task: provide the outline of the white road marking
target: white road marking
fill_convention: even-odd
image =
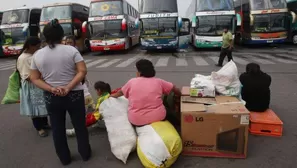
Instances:
[[[94,66],[107,60],[108,59],[99,59],[97,60],[86,64],[87,68],[89,68]]]
[[[120,68],[121,66],[121,68],[129,66],[131,64],[140,58],[143,58],[143,56],[137,55],[137,56],[130,58],[127,60],[123,62],[116,66],[116,67]]]
[[[185,58],[176,58],[176,66],[188,66],[188,64]]]
[[[281,58],[275,57],[271,55],[265,54],[256,54],[259,56],[269,59],[275,60],[282,63],[289,64],[296,64],[297,62],[297,61],[290,60]]]
[[[85,63],[88,63],[92,61],[92,59],[87,59],[83,61],[85,61]]]
[[[261,64],[265,64],[266,65],[271,64],[275,64],[275,63],[266,59],[258,58],[257,55],[259,54],[249,54],[249,57],[253,60]]]
[[[16,69],[16,66],[15,65],[12,65],[8,66],[2,66],[0,69],[0,71],[3,70]]]
[[[251,62],[246,61],[245,59],[239,58],[240,56],[236,54],[236,56],[234,53],[233,57],[233,61],[238,64],[245,65],[249,64]]]
[[[101,65],[96,67],[97,68],[104,68],[109,67],[109,66],[118,62],[122,60],[123,59],[114,59]]]
[[[169,59],[171,57],[166,56],[168,57],[163,57],[159,58],[159,59],[155,65],[155,67],[164,67],[168,65]]]
[[[218,63],[219,57],[217,56],[208,56],[208,58],[210,58],[212,60],[216,63]]]
[[[297,56],[290,55],[286,54],[275,54],[277,55],[288,58],[295,60],[297,60]]]
[[[194,56],[193,58],[197,66],[205,66],[210,65],[200,56]]]
[[[12,63],[0,64],[0,66],[1,68],[9,66],[16,66],[16,63],[14,62],[10,62]]]

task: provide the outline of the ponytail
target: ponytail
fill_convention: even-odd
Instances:
[[[52,49],[55,48],[55,44],[60,44],[64,36],[64,31],[62,27],[57,19],[53,19],[50,23],[47,24],[44,28],[43,34],[49,47]]]

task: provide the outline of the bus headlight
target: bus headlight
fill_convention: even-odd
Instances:
[[[177,41],[170,41],[169,44],[174,45],[178,44],[177,43]]]
[[[198,39],[195,41],[202,43],[206,42],[206,41],[202,39]]]

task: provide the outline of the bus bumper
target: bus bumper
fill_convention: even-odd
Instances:
[[[109,51],[120,50],[124,50],[125,48],[125,43],[123,44],[116,44],[112,45],[96,46],[91,46],[91,50],[92,52],[103,51]]]
[[[214,41],[210,42],[196,42],[195,45],[197,48],[220,48],[222,46],[222,42],[218,41]]]
[[[141,50],[169,50],[178,49],[178,46],[169,45],[163,44],[157,46],[151,45],[141,45]]]
[[[18,49],[12,50],[5,47],[3,47],[3,55],[6,56],[14,56],[22,54],[21,53],[21,49]]]
[[[286,42],[286,38],[282,39],[275,39],[271,40],[267,39],[263,40],[248,40],[247,39],[246,44],[279,44],[284,43]]]

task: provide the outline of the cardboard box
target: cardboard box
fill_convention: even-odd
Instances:
[[[213,98],[200,98],[190,97],[186,92],[182,92],[181,105],[181,115],[182,119],[181,124],[181,129],[183,144],[183,154],[193,156],[215,157],[238,158],[246,158],[247,153],[249,118],[250,113],[240,101],[236,97],[220,96]]]

